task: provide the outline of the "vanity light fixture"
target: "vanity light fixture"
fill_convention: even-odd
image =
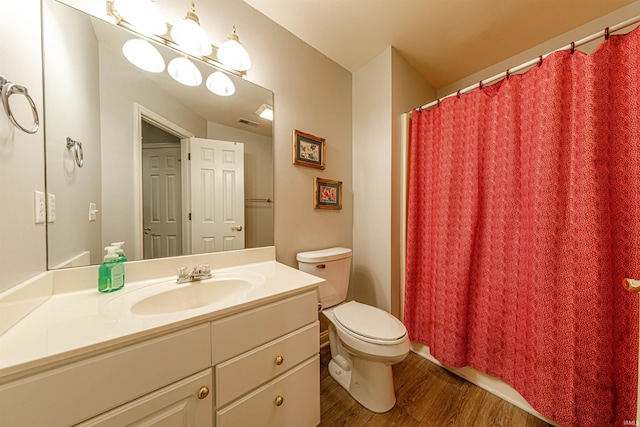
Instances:
[[[265,104],[263,104],[256,110],[256,114],[264,119],[268,120],[273,121],[274,114],[273,111],[273,107],[269,105]]]
[[[163,35],[167,33],[167,26],[163,16],[155,4],[150,0],[113,0],[113,6],[124,20],[136,28],[136,30],[145,35]]]
[[[206,86],[208,90],[217,95],[222,96],[229,96],[235,93],[235,87],[232,81],[227,75],[220,71],[216,71],[209,76],[206,81]]]
[[[221,63],[236,71],[247,71],[251,66],[251,61],[247,52],[241,44],[240,44],[235,25],[232,26],[232,31],[228,37],[228,40],[223,43],[218,49],[217,56]]]
[[[122,49],[125,56],[132,64],[143,70],[154,73],[159,73],[165,70],[165,63],[163,58],[157,49],[147,41],[142,39],[131,39],[124,44]]]
[[[172,38],[185,53],[197,56],[207,56],[213,52],[210,40],[200,25],[198,16],[195,12],[195,1],[191,1],[191,8],[187,13],[185,18],[173,26],[170,32]]]
[[[189,86],[199,86],[202,82],[202,75],[196,66],[186,57],[179,57],[172,60],[168,65],[167,70],[171,77],[180,83]]]

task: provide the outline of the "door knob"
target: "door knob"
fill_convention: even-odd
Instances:
[[[144,234],[149,234],[151,231],[151,227],[145,227],[144,230]]]
[[[238,232],[242,231],[243,227],[244,226],[240,225],[238,226],[230,228],[234,231],[238,231]]]

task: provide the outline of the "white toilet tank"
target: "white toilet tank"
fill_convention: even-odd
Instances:
[[[352,249],[337,247],[313,251],[297,253],[298,268],[302,271],[325,279],[327,282],[319,286],[319,298],[323,308],[328,308],[343,302],[346,298],[350,276],[350,269],[352,253]]]

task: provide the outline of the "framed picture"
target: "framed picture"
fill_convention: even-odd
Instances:
[[[342,210],[342,183],[343,182],[316,177],[314,181],[314,209],[325,209]]]
[[[293,139],[293,163],[296,164],[321,169],[325,169],[325,139],[321,138],[296,130],[294,130]]]

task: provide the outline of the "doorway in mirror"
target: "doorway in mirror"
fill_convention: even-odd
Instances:
[[[142,174],[143,196],[143,258],[148,259],[182,255],[182,172],[181,143],[179,137],[155,126],[151,123],[142,119]]]

